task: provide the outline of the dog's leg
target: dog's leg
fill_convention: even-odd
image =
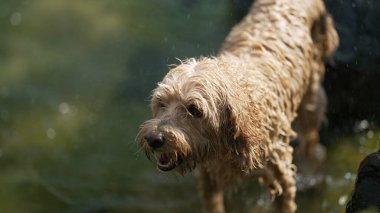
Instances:
[[[270,155],[270,160],[265,168],[264,173],[261,177],[261,179],[268,188],[270,194],[274,199],[276,206],[275,212],[286,213],[291,213],[295,212],[297,207],[295,202],[296,190],[295,171],[295,167],[292,163],[292,156],[293,150],[290,146],[285,143],[277,142],[277,144],[274,144]]]
[[[325,118],[325,114],[327,102],[327,99],[323,88],[321,87],[315,92],[309,91],[304,98],[298,111],[298,116],[295,122],[295,128],[298,134],[298,138],[300,143],[297,151],[296,158],[298,169],[300,173],[307,174],[312,174],[316,172],[320,168],[318,168],[324,159],[325,155],[325,151],[323,147],[319,144],[319,131],[321,124]]]
[[[198,170],[199,187],[203,203],[204,208],[204,212],[211,213],[223,213],[225,212],[224,207],[224,192],[223,188],[216,180],[211,177],[209,173],[205,168],[201,167]]]

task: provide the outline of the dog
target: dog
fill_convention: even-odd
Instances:
[[[196,170],[205,212],[224,212],[224,191],[232,187],[237,183],[253,176],[258,177],[259,181],[266,186],[274,201],[277,212],[296,212],[296,180],[295,182],[296,167],[293,163],[293,148],[288,143],[298,135],[300,144],[297,156],[310,162],[316,160],[315,153],[319,145],[318,132],[323,119],[326,106],[326,99],[321,83],[325,72],[324,63],[331,59],[338,45],[339,41],[331,16],[327,13],[322,0],[256,0],[252,6],[247,16],[231,30],[217,56],[182,61],[178,66],[171,69],[153,92],[151,103],[153,118],[142,124],[136,139],[140,148],[144,151],[148,158],[155,157],[158,170],[165,173],[182,174]]]

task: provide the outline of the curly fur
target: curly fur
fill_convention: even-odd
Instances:
[[[324,74],[324,62],[332,56],[338,44],[338,37],[331,18],[327,13],[322,0],[257,0],[246,17],[238,25],[234,27],[226,39],[218,56],[210,58],[190,59],[170,70],[163,80],[153,92],[152,103],[153,118],[143,124],[137,138],[139,145],[149,157],[164,153],[177,165],[171,172],[183,174],[196,168],[200,183],[199,187],[205,204],[205,210],[209,212],[223,212],[223,190],[238,181],[254,175],[258,176],[261,182],[267,186],[280,212],[292,212],[296,211],[295,196],[296,189],[294,176],[297,168],[292,164],[292,147],[288,144],[296,135],[292,128],[293,122],[302,143],[299,156],[310,157],[318,145],[318,130],[323,117],[326,102],[323,90],[320,85]],[[165,139],[165,143],[157,149],[151,148],[144,137],[151,132],[160,132]],[[198,114],[191,113],[195,108]]]

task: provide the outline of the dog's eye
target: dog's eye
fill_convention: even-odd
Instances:
[[[158,102],[159,109],[160,108],[165,108],[166,107],[164,103],[160,102]]]
[[[159,108],[165,108],[166,106],[162,100],[158,99],[159,100],[154,100],[154,104]]]
[[[203,115],[201,111],[193,104],[192,104],[188,106],[187,109],[190,114],[194,117],[197,118],[201,118]]]

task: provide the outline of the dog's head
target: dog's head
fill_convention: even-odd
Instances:
[[[243,153],[243,150],[251,150],[255,146],[246,140],[257,140],[257,135],[254,129],[256,124],[251,125],[252,112],[247,112],[249,100],[240,100],[237,104],[235,99],[242,98],[242,95],[234,90],[235,85],[231,82],[232,75],[228,76],[220,70],[226,68],[215,59],[205,59],[199,61],[190,60],[171,70],[153,92],[151,104],[153,114],[153,118],[143,124],[137,137],[139,145],[145,152],[149,160],[153,155],[156,160],[158,169],[165,172],[174,171],[182,174],[195,168],[197,164],[213,158],[228,157],[232,153],[239,153],[241,158],[252,153]],[[246,161],[252,162],[252,158]],[[232,150],[231,153],[225,150]]]

